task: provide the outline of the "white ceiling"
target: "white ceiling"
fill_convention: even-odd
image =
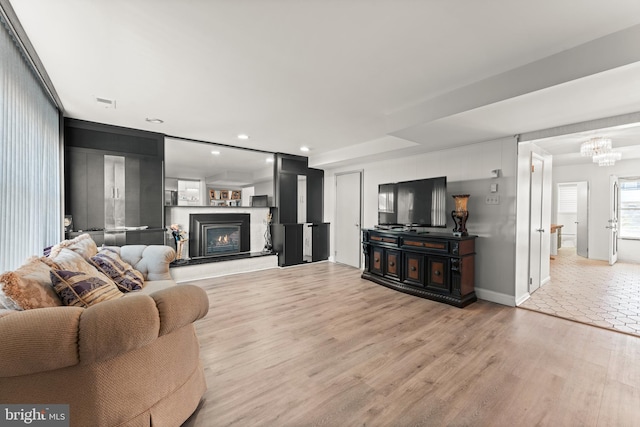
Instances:
[[[491,0],[343,0],[272,0],[198,1],[159,0],[9,0],[44,65],[70,117],[261,150],[299,154],[299,146],[309,146],[311,164],[326,166],[384,146],[386,152],[414,147],[425,152],[588,120],[640,111],[640,2],[636,0],[541,0],[537,1]],[[116,100],[116,109],[106,109],[95,102],[95,96]],[[158,125],[147,123],[144,118],[161,118],[165,123]],[[252,136],[247,142],[235,138],[240,132]]]

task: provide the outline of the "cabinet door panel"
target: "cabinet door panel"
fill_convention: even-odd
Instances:
[[[403,275],[405,283],[416,286],[424,286],[424,256],[420,254],[409,253],[405,253],[404,258],[404,273]]]
[[[386,261],[385,264],[385,275],[392,277],[397,279],[400,278],[400,259],[401,255],[400,252],[392,250],[385,250],[385,256]]]
[[[323,223],[319,224],[315,224],[312,228],[312,262],[328,259],[329,255],[329,223]]]
[[[449,268],[449,258],[429,257],[427,260],[427,287],[432,289],[450,292],[450,281],[448,276]]]
[[[384,249],[377,247],[371,247],[371,254],[370,271],[375,274],[382,275],[383,273],[383,263]]]
[[[298,179],[298,175],[292,174],[281,173],[278,179],[279,200],[277,200],[278,206],[279,223],[285,224],[292,223],[297,223],[298,199],[297,193]]]

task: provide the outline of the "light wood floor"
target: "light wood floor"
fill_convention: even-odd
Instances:
[[[197,323],[208,387],[202,406],[184,425],[189,427],[198,426],[498,426],[640,426],[640,338],[604,330],[534,312],[480,301],[462,309],[403,294],[361,279],[357,269],[329,263],[314,264],[191,282],[206,288],[212,305],[208,316]]]

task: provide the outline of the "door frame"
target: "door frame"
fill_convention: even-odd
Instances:
[[[338,205],[338,177],[341,176],[353,174],[358,174],[359,182],[359,212],[358,225],[359,229],[358,236],[358,264],[357,268],[362,269],[363,265],[363,255],[361,249],[361,234],[363,219],[363,205],[364,183],[364,169],[358,169],[356,170],[352,170],[340,172],[334,175],[335,189],[334,215],[336,227],[333,227],[334,243],[335,245],[333,253],[334,261],[337,262],[336,256],[338,251],[338,241],[337,237],[338,229],[338,224],[340,220]]]
[[[608,251],[609,259],[608,258],[609,265],[613,265],[617,262],[618,254],[618,250],[619,228],[618,224],[619,220],[619,198],[620,194],[619,179],[617,175],[611,174],[609,178],[609,202],[610,216],[607,227],[610,230],[609,235],[609,247]]]
[[[529,277],[528,290],[529,294],[540,288],[543,284],[542,271],[543,242],[544,236],[548,235],[547,230],[544,229],[544,205],[545,193],[544,184],[545,164],[546,162],[544,156],[531,151],[530,160],[530,168],[529,195],[529,233],[530,237],[529,242]],[[534,197],[539,197],[539,224],[533,224],[533,204]],[[536,172],[540,172],[540,190],[539,194],[534,194],[534,181],[533,177]],[[533,244],[534,240],[533,235],[534,227],[537,227],[539,245],[537,253],[533,253],[534,246]],[[532,270],[534,255],[538,256],[537,269],[537,283],[533,283],[534,276]],[[541,162],[541,171],[535,171],[534,169],[534,160]]]

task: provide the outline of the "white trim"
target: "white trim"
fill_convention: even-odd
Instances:
[[[512,307],[515,307],[515,300],[514,296],[476,287],[475,290],[476,296],[480,299]]]
[[[516,306],[519,306],[529,299],[531,296],[528,292],[516,300]]]
[[[546,278],[541,281],[540,286],[541,287],[547,283],[550,282],[551,278],[552,277],[548,276]]]

